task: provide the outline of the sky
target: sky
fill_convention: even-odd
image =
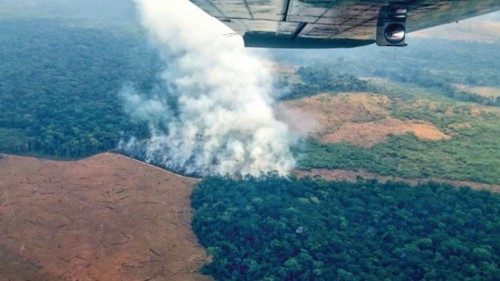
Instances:
[[[449,40],[468,41],[482,42],[491,43],[500,41],[500,12],[496,12],[485,15],[468,19],[457,23],[452,23],[416,32],[410,34],[408,38],[425,38],[429,39],[436,38]]]

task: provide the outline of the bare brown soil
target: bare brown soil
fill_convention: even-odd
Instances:
[[[396,119],[390,116],[387,108],[391,102],[387,96],[367,93],[354,93],[333,95],[325,93],[281,103],[275,107],[277,117],[287,123],[292,131],[309,135],[324,143],[346,142],[360,146],[369,147],[384,140],[391,135],[397,135],[411,133],[423,140],[435,141],[451,138],[431,124],[417,120],[404,121]]]
[[[124,280],[212,280],[198,273],[200,267],[209,260],[190,228],[192,216],[189,197],[196,180],[179,176],[120,155],[106,153],[81,161],[61,162],[22,157],[4,156],[0,161],[0,280],[101,280],[105,281]]]
[[[482,115],[483,114],[493,114],[500,117],[500,107],[490,106],[477,105],[473,105],[469,107],[469,115],[474,117],[478,117]]]
[[[500,192],[500,185],[480,183],[467,181],[457,181],[437,178],[415,179],[387,176],[383,176],[363,171],[356,171],[337,169],[313,169],[309,170],[297,170],[293,173],[299,177],[318,177],[332,181],[350,181],[352,182],[356,181],[358,177],[369,180],[376,179],[382,182],[394,181],[406,183],[413,186],[431,181],[449,184],[456,187],[468,186],[475,189],[483,190],[487,190],[498,193]]]
[[[460,84],[454,84],[455,87],[460,90],[473,93],[478,95],[480,96],[493,98],[498,97],[500,97],[500,88],[488,87],[471,87],[466,85]]]
[[[313,116],[324,126],[328,126],[332,124],[337,124],[348,121],[362,121],[379,119],[387,117],[388,113],[386,109],[390,101],[388,97],[382,95],[366,93],[349,93],[332,95],[328,93],[324,93],[315,95],[281,103],[286,107],[299,110]]]
[[[338,129],[332,133],[323,135],[320,140],[325,143],[346,142],[357,145],[366,147],[370,147],[385,140],[389,135],[399,135],[407,133],[412,133],[418,138],[422,140],[427,140],[434,141],[438,140],[449,139],[450,137],[442,132],[434,126],[432,124],[409,121],[403,121],[392,118],[388,118],[379,121],[358,123],[349,122],[345,123]]]
[[[301,133],[310,133],[317,136],[334,130],[346,122],[359,122],[377,120],[386,118],[388,114],[386,107],[389,103],[389,99],[385,96],[365,93],[341,94],[335,95],[325,93],[299,99],[288,101],[278,104],[275,108],[277,118],[282,120],[288,124],[292,130]],[[299,116],[301,120],[306,117],[304,121],[289,119],[294,116]]]
[[[473,117],[477,117],[481,116],[482,112],[483,112],[479,106],[471,106],[470,109],[469,115]]]
[[[459,123],[454,123],[449,125],[448,127],[454,129],[464,129],[471,128],[471,124],[467,122],[461,122]]]

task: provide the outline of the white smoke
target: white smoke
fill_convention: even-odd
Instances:
[[[135,0],[142,23],[149,33],[152,42],[159,51],[166,65],[166,70],[160,75],[166,90],[150,98],[127,87],[122,93],[128,110],[133,117],[149,122],[152,136],[145,144],[145,158],[170,168],[196,174],[249,175],[257,176],[269,172],[276,172],[283,175],[288,173],[295,164],[290,150],[290,139],[287,127],[275,118],[272,109],[272,95],[273,91],[271,73],[260,59],[242,46],[241,38],[223,36],[233,32],[214,19],[210,17],[186,0]],[[135,149],[139,144],[133,139],[124,145],[124,149]]]

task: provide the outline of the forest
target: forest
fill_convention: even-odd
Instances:
[[[218,280],[457,280],[498,280],[500,257],[500,224],[499,217],[500,195],[482,191],[474,191],[468,188],[457,188],[435,183],[413,187],[398,183],[380,183],[376,181],[340,182],[330,182],[308,178],[298,179],[285,179],[271,176],[259,179],[251,178],[239,180],[217,177],[207,178],[196,186],[192,199],[195,215],[192,225],[202,245],[207,248],[214,261],[203,269]]]
[[[340,67],[315,66],[313,67],[299,67],[296,74],[301,78],[302,82],[291,82],[286,79],[281,79],[278,88],[286,88],[289,90],[286,94],[282,96],[283,100],[295,99],[321,92],[371,92],[384,94],[386,90],[375,86],[369,81],[361,79],[352,72],[339,71]],[[410,81],[410,78],[392,77],[391,75],[382,73],[371,73],[373,75],[392,78],[393,81],[415,85],[419,86],[427,90],[431,90],[437,94],[452,98],[458,101],[469,102],[489,106],[500,106],[500,97],[485,97],[472,92],[462,90],[456,87],[451,83],[443,81],[441,76],[432,74],[415,74]],[[345,63],[340,58],[338,64]]]
[[[155,54],[140,37],[81,27],[63,25],[49,20],[5,20],[0,22],[0,152],[33,155],[55,158],[79,158],[116,148],[118,141],[130,131],[139,136],[147,132],[145,124],[134,124],[123,110],[118,94],[125,83],[134,82],[139,88],[151,86],[154,82],[159,66]]]
[[[291,82],[285,77],[278,80],[277,87],[280,88],[284,88],[288,90],[281,98],[281,100],[292,100],[324,92],[336,93],[341,92],[373,92],[376,88],[368,82],[360,79],[354,75],[348,73],[338,72],[330,68],[324,67],[300,67],[296,73],[300,78],[302,82]]]
[[[307,68],[324,69],[338,76],[340,73],[352,75],[356,77],[378,77],[401,83],[410,84],[429,89],[434,89],[437,94],[453,98],[460,101],[473,102],[485,105],[500,106],[500,97],[486,97],[456,89],[452,84],[462,84],[474,86],[485,86],[500,87],[500,55],[498,48],[500,42],[492,43],[483,43],[458,41],[452,42],[444,40],[425,40],[413,38],[411,44],[404,48],[379,48],[375,46],[364,48],[344,50],[319,50],[314,52],[300,51],[280,52],[274,51],[273,54],[276,60],[285,63]],[[310,71],[302,72],[302,77],[313,75]],[[309,78],[316,80],[319,76]]]
[[[162,67],[157,55],[140,33],[92,28],[49,20],[1,20],[0,25],[0,123],[0,152],[63,159],[83,158],[98,153],[115,149],[120,140],[134,136],[139,139],[149,134],[147,124],[134,121],[124,111],[122,102],[118,94],[126,84],[132,84],[136,89],[148,92],[157,85],[156,78]],[[434,85],[420,86],[430,72],[429,80],[443,80],[452,83],[472,82],[466,77],[475,77],[476,84],[494,86],[499,77],[497,55],[484,44],[474,44],[481,56],[476,56],[470,43],[454,43],[455,52],[463,59],[463,68],[456,68],[455,56],[449,53],[444,42],[437,44],[433,50],[421,47],[424,43],[417,43],[411,50],[396,50],[405,54],[404,60],[413,60],[414,69],[397,60],[394,66],[384,68],[389,74],[381,76],[406,82],[385,81],[381,83],[361,77],[378,73],[383,68],[371,60],[360,50],[308,52],[306,58],[317,54],[324,63],[314,67],[307,65],[315,59],[304,59],[296,72],[298,80],[283,78],[277,80],[277,90],[284,92],[282,99],[289,100],[324,92],[368,92],[386,95],[392,100],[389,110],[391,115],[402,120],[420,120],[432,123],[445,133],[454,136],[449,140],[434,142],[423,142],[410,135],[394,136],[370,149],[342,143],[326,144],[308,140],[294,148],[300,169],[335,168],[372,171],[379,174],[406,177],[445,177],[449,179],[499,183],[500,150],[498,116],[492,113],[469,116],[473,102],[460,102],[446,95],[444,89]],[[397,67],[404,70],[399,74],[417,77],[414,81],[395,77]],[[382,57],[391,55],[394,50],[375,50]],[[272,53],[276,61],[284,60],[283,55]],[[454,124],[470,124],[468,128],[454,128]],[[474,62],[474,57],[482,63],[483,70]],[[416,107],[424,99],[429,105]],[[440,67],[447,71],[435,72]],[[450,107],[455,114],[448,115]],[[432,62],[442,56],[442,61]],[[327,54],[332,60],[325,60]],[[288,57],[290,63],[294,58]]]

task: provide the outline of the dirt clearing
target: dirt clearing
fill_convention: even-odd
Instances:
[[[82,161],[66,162],[50,161],[24,157],[4,156],[0,161],[0,280],[190,280],[211,280],[197,272],[208,259],[190,228],[192,216],[189,197],[196,180],[179,176],[149,165],[118,155],[106,153]]]
[[[488,87],[473,87],[465,85],[459,84],[454,84],[455,87],[459,90],[460,90],[476,94],[483,97],[493,98],[500,97],[500,88]]]
[[[294,171],[294,174],[299,177],[303,177],[307,176],[312,177],[319,177],[326,180],[333,181],[349,181],[353,182],[356,181],[358,177],[369,180],[376,179],[382,182],[394,181],[398,182],[402,182],[413,186],[431,181],[448,184],[457,187],[468,186],[474,189],[484,190],[488,190],[492,192],[500,193],[500,185],[480,183],[467,181],[460,181],[436,178],[417,179],[413,179],[389,176],[383,176],[372,173],[361,171],[356,171],[337,169],[313,169],[309,170],[298,170]]]
[[[421,123],[410,121],[403,121],[392,118],[388,118],[379,121],[358,123],[349,122],[345,123],[332,133],[322,135],[320,140],[325,143],[347,142],[353,144],[365,147],[370,147],[385,140],[389,135],[399,135],[407,133],[412,133],[418,138],[422,140],[436,141],[450,138],[449,136],[443,133],[433,125],[428,123]]]
[[[275,107],[277,117],[288,124],[291,130],[303,135],[309,135],[324,143],[346,142],[360,146],[369,147],[384,140],[391,135],[396,135],[412,133],[419,139],[433,141],[451,138],[442,132],[432,124],[417,120],[401,120],[391,117],[387,109],[391,101],[387,96],[367,93],[349,93],[333,95],[326,93],[290,101],[283,102]]]

